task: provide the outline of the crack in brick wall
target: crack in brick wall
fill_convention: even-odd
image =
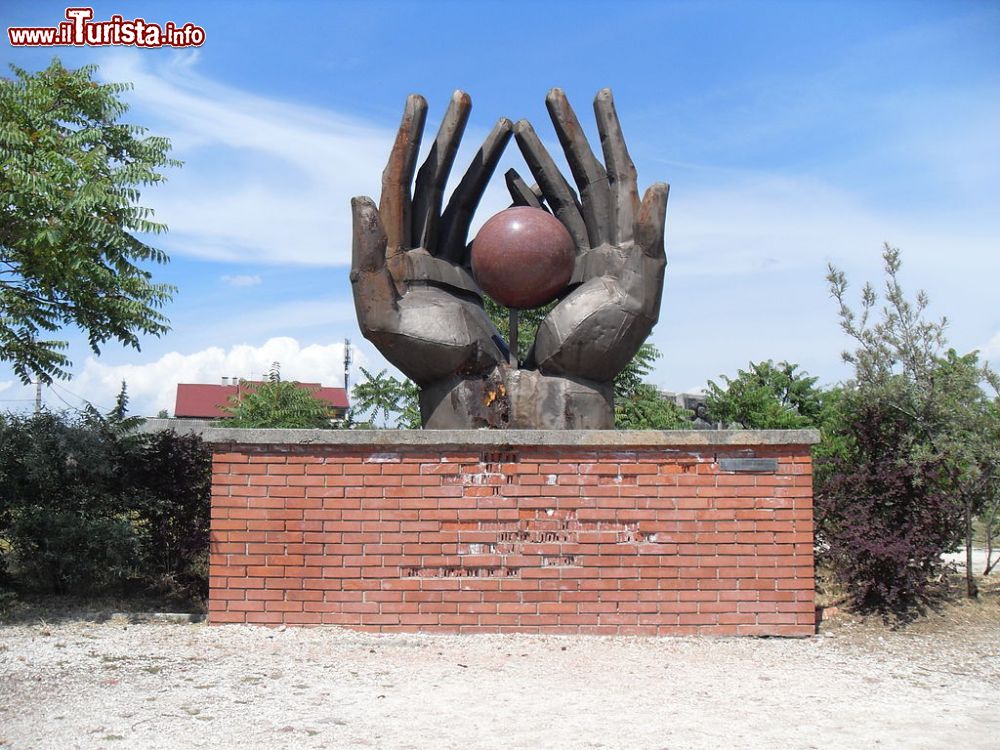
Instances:
[[[767,446],[628,451],[538,447],[505,452],[403,450],[389,453],[340,446],[216,445],[213,461],[209,618],[211,623],[333,624],[366,630],[418,630],[625,634],[810,635],[814,630],[812,475],[808,446]],[[774,472],[722,471],[719,459],[750,456],[777,460]]]

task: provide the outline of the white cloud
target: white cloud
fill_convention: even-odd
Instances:
[[[150,363],[142,364],[107,365],[92,357],[88,358],[81,372],[72,382],[73,394],[97,404],[112,404],[123,380],[127,383],[131,413],[143,415],[156,414],[161,408],[173,413],[177,383],[220,383],[222,377],[258,379],[270,368],[273,362],[280,362],[282,379],[317,382],[325,386],[341,386],[343,382],[343,361],[344,347],[342,343],[304,346],[295,339],[287,337],[274,337],[259,346],[239,345],[227,349],[212,347],[191,353],[171,352]],[[356,382],[355,370],[366,363],[365,355],[355,348],[351,382]]]
[[[987,360],[996,365],[1000,370],[1000,330],[992,336],[989,342],[982,346],[978,347],[982,359]]]
[[[907,266],[921,265],[933,270],[933,278],[968,275],[961,262],[977,268],[979,273],[1000,272],[1000,260],[996,253],[995,226],[985,219],[981,225],[958,226],[953,217],[917,214],[894,216],[871,209],[850,191],[818,179],[762,173],[730,173],[702,184],[673,190],[667,215],[666,241],[670,275],[731,276],[763,271],[808,269],[810,274],[822,273],[826,263],[870,265],[885,241],[902,248]],[[945,252],[949,262],[942,265]]]
[[[396,131],[336,112],[268,98],[216,83],[194,71],[197,55],[176,55],[155,68],[150,57],[119,51],[108,54],[101,66],[101,75],[108,80],[134,82],[130,103],[153,132],[169,137],[173,145],[172,156],[185,162],[182,168],[170,171],[167,183],[143,194],[143,202],[154,209],[156,220],[166,223],[171,231],[159,242],[170,252],[223,261],[346,266],[350,261],[351,223],[350,198],[357,195],[379,196],[381,174]],[[449,190],[454,187],[492,124],[488,117],[468,127],[449,182]],[[511,203],[501,178],[489,184],[473,223],[473,234],[486,218]],[[432,134],[443,111],[440,101],[433,101],[427,129]],[[425,134],[422,159],[433,139]],[[496,172],[503,174],[511,151]]]
[[[223,275],[221,278],[223,282],[231,286],[238,287],[244,287],[260,285],[263,281],[259,275],[240,274],[236,275]]]
[[[819,181],[761,174],[748,176],[727,174],[718,181],[699,187],[674,191],[667,214],[667,253],[671,274],[707,276],[730,276],[778,268],[822,267],[823,259],[852,244],[843,231],[868,238],[861,245],[866,248],[877,247],[883,238],[884,226],[860,206],[847,194]]]
[[[192,346],[226,346],[262,340],[272,336],[291,336],[300,338],[328,340],[346,335],[357,336],[356,314],[353,301],[331,298],[329,299],[303,299],[266,305],[246,304],[236,308],[221,308],[210,301],[179,310],[171,319],[176,332],[170,335],[191,342]]]
[[[162,242],[170,251],[222,260],[324,264],[349,262],[350,224],[349,199],[360,193],[376,194],[381,167],[391,144],[392,132],[336,113],[261,97],[213,82],[195,73],[192,57],[174,56],[171,63],[154,67],[150,57],[122,52],[107,55],[100,68],[105,79],[132,81],[136,85],[130,99],[152,131],[170,138],[174,146],[172,155],[185,161],[185,166],[170,173],[168,183],[144,194],[143,200],[155,209],[157,220],[165,222],[171,230]]]

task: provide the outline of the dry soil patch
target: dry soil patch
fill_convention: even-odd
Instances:
[[[825,623],[825,633],[809,639],[632,638],[496,636],[371,635],[336,629],[287,629],[166,623],[132,623],[119,616],[103,622],[67,618],[54,625],[41,622],[0,626],[0,747],[23,748],[463,748],[861,748],[995,748],[1000,726],[995,700],[1000,683],[1000,630],[994,602],[943,628],[920,624],[900,631],[842,616]]]

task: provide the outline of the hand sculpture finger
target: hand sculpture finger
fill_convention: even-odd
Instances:
[[[471,109],[471,98],[465,92],[456,91],[453,95],[434,142],[417,175],[413,203],[412,246],[425,248],[431,251],[436,247],[437,233],[445,186],[459,146]]]
[[[352,199],[353,230],[351,283],[355,287],[354,296],[357,315],[362,330],[383,328],[388,324],[387,317],[395,313],[397,296],[395,287],[385,267],[387,238],[378,210],[370,197],[361,196]]]
[[[508,191],[515,206],[525,206],[539,209],[548,212],[547,207],[543,204],[539,195],[535,190],[528,186],[523,179],[515,169],[511,168],[505,174],[505,179]]]
[[[546,97],[546,105],[579,191],[583,217],[589,238],[589,247],[597,247],[609,241],[609,230],[614,217],[607,172],[592,151],[581,126],[563,91],[554,87]]]
[[[590,246],[587,230],[581,211],[581,207],[574,192],[539,139],[532,126],[524,119],[515,124],[515,137],[530,170],[540,186],[547,202],[553,213],[565,226],[573,238],[579,253]]]
[[[465,265],[468,232],[473,216],[487,185],[512,134],[513,126],[509,119],[501,118],[487,137],[460,181],[441,217],[441,239],[437,253],[440,258],[461,265]]]
[[[664,243],[665,217],[670,185],[659,181],[648,188],[643,198],[639,212],[636,242],[642,250],[642,270],[636,281],[643,286],[638,295],[642,302],[642,311],[648,331],[654,326],[658,318],[663,288],[663,278],[666,262]]]
[[[379,207],[379,213],[387,235],[387,253],[394,254],[411,247],[411,186],[427,111],[427,101],[416,93],[407,98],[401,123],[382,178],[382,191]]]
[[[611,244],[625,244],[633,241],[635,233],[635,225],[639,210],[639,202],[636,170],[627,150],[610,89],[601,89],[595,98],[594,107],[599,132],[604,153],[613,207],[613,214]]]
[[[369,273],[382,270],[385,265],[385,251],[387,244],[387,236],[379,212],[372,199],[366,196],[357,196],[351,200],[353,225],[352,252],[352,280],[361,273]]]
[[[669,185],[659,181],[648,188],[643,198],[639,212],[637,242],[646,256],[652,258],[661,258],[665,261],[664,237],[666,208],[669,194]]]

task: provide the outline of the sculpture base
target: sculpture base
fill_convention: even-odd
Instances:
[[[814,431],[549,431],[501,430],[346,431],[206,429],[202,435],[213,447],[209,623],[332,624],[367,630],[681,635],[686,634],[808,636],[814,632],[813,526],[810,445],[819,439]]]
[[[483,428],[581,430],[614,429],[613,384],[545,375],[535,371],[499,366],[486,375],[458,377],[424,388],[420,395],[421,416],[426,429],[476,429]]]

